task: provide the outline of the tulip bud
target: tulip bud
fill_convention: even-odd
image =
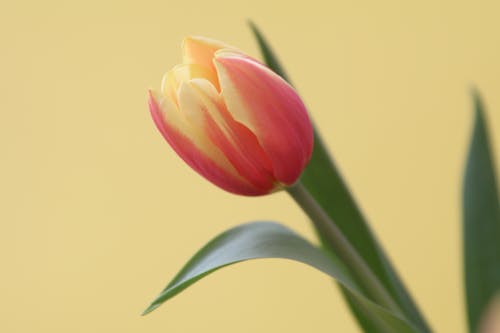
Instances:
[[[199,37],[192,37],[185,40],[183,46],[183,62],[165,74],[160,92],[150,91],[149,106],[154,122],[161,133],[177,154],[197,172],[216,185],[229,192],[252,196],[270,193],[296,182],[311,157],[313,145],[313,129],[306,108],[295,90],[279,76],[258,61],[223,43]]]
[[[500,333],[500,292],[494,297],[493,297],[489,304],[486,308],[482,316],[480,323],[478,332],[483,333]]]

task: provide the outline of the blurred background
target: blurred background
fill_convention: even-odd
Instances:
[[[251,220],[278,220],[314,240],[307,218],[284,193],[260,198],[247,198],[227,194],[205,181],[179,160],[154,127],[147,108],[146,90],[160,85],[161,75],[181,60],[180,46],[183,36],[194,34],[220,39],[258,57],[259,53],[245,20],[253,19],[267,35],[301,94],[367,217],[432,325],[438,332],[465,332],[461,269],[460,198],[462,173],[472,118],[469,88],[476,84],[485,98],[495,145],[500,148],[500,5],[498,1],[266,1],[65,1],[11,1],[0,4],[0,127],[1,170],[0,251],[0,331],[5,332],[300,332],[359,332],[331,279],[305,266],[282,260],[256,261],[233,266],[209,276],[146,317],[139,315],[197,248],[226,228]]]

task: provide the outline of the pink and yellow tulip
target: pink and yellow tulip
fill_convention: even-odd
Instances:
[[[279,76],[258,61],[223,43],[199,37],[186,38],[183,47],[183,63],[175,67],[164,76],[160,92],[150,91],[149,106],[154,121],[160,132],[180,157],[196,171],[214,184],[229,192],[245,195],[263,195],[295,183],[310,159],[313,146],[313,129],[306,108],[295,90]]]

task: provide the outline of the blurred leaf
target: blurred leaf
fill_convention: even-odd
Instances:
[[[319,134],[315,128],[315,145],[311,161],[302,176],[301,181],[315,199],[335,222],[366,262],[397,302],[407,317],[411,321],[424,332],[430,332],[429,328],[391,264],[371,230],[353,198],[339,171],[330,157],[326,148]],[[266,64],[273,70],[291,83],[271,48],[255,24],[249,23],[260,47]],[[359,314],[363,311],[353,311],[359,321],[363,320]],[[351,303],[348,298],[351,309],[356,306]]]
[[[500,291],[500,209],[497,185],[497,180],[495,175],[494,158],[490,147],[486,120],[482,103],[478,94],[474,93],[475,121],[465,173],[463,199],[465,280],[466,286],[467,308],[470,332],[475,332],[482,314],[497,291]]]
[[[419,332],[402,319],[364,297],[360,293],[358,288],[345,272],[343,265],[335,258],[330,256],[322,250],[315,247],[295,233],[289,229],[279,224],[271,222],[254,222],[235,227],[221,234],[212,240],[196,254],[192,258],[146,310],[144,314],[151,312],[166,301],[205,276],[223,267],[236,263],[252,259],[267,258],[280,258],[294,260],[308,265],[332,277],[351,292],[354,299],[366,313],[367,316],[373,316],[378,321],[379,325],[384,327],[385,332],[404,333],[402,332],[414,333]]]
[[[351,293],[348,289],[343,287],[339,284],[340,290],[341,290],[352,313],[357,320],[359,325],[363,330],[364,332],[383,333],[385,332],[385,328],[380,326],[374,319],[373,317],[367,316],[366,317],[365,312],[361,305],[356,301],[356,296],[351,294]]]

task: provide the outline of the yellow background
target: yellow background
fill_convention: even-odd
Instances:
[[[1,161],[0,258],[0,332],[10,332],[358,332],[337,291],[328,278],[304,265],[275,260],[247,263],[224,269],[200,282],[145,318],[139,314],[190,256],[216,233],[242,222],[259,219],[279,220],[313,240],[313,235],[305,217],[284,193],[261,198],[246,198],[227,194],[203,180],[177,158],[154,128],[146,106],[146,89],[159,86],[162,74],[180,60],[180,42],[186,34],[199,34],[223,40],[257,56],[258,50],[245,23],[249,17],[259,24],[274,46],[303,97],[363,209],[431,323],[440,332],[465,332],[460,256],[460,184],[471,120],[470,84],[476,84],[486,98],[496,146],[500,145],[500,10],[498,1],[214,1],[127,1],[4,1],[0,6],[0,143]]]

